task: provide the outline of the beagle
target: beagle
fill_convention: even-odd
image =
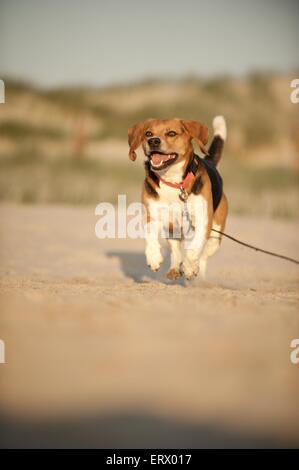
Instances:
[[[226,125],[223,116],[216,116],[213,122],[214,136],[208,151],[205,146],[208,141],[208,127],[198,121],[175,119],[151,119],[137,124],[128,130],[129,149],[129,158],[134,161],[136,157],[136,150],[141,144],[146,157],[145,166],[146,175],[142,192],[142,200],[146,213],[145,237],[146,243],[145,253],[148,266],[154,271],[158,270],[163,260],[160,243],[161,230],[167,229],[167,239],[171,252],[171,264],[167,276],[171,281],[183,275],[190,281],[199,273],[204,279],[207,260],[220,246],[221,234],[211,231],[212,227],[220,232],[224,230],[228,209],[227,199],[223,191],[222,179],[216,167],[221,157],[226,134]],[[192,139],[197,143],[205,157],[201,158],[194,153]],[[192,228],[192,236],[187,237],[183,226],[189,219],[189,229]],[[169,209],[173,218],[165,217],[165,207]]]

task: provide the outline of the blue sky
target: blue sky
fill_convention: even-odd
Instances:
[[[207,76],[223,74],[241,75],[253,70],[268,70],[289,71],[299,67],[299,2],[295,0],[205,0],[146,0],[48,0],[0,0],[0,75],[33,81],[44,86],[84,84],[100,85],[133,81],[145,78],[174,78],[194,74]]]

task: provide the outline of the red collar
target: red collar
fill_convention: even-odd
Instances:
[[[188,185],[190,183],[194,181],[195,177],[194,173],[190,171],[181,183],[174,183],[167,181],[160,176],[159,174],[155,173],[159,180],[166,185],[173,188],[178,189],[185,189]]]
[[[200,157],[194,154],[190,164],[189,165],[189,170],[186,176],[182,182],[180,183],[172,183],[167,181],[162,178],[159,174],[155,173],[159,180],[166,185],[173,188],[183,190],[191,183],[194,181],[197,170],[200,163]]]

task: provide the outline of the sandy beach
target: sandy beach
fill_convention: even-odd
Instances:
[[[6,342],[6,363],[0,365],[1,395],[1,446],[138,447],[169,447],[290,446],[299,445],[299,366],[290,362],[290,341],[299,336],[298,301],[298,266],[241,247],[224,239],[221,250],[209,261],[207,281],[196,280],[188,283],[167,281],[165,275],[168,265],[167,256],[161,272],[151,273],[146,266],[142,240],[100,240],[96,238],[94,208],[75,208],[64,206],[34,206],[2,205],[0,209],[1,225],[1,316],[0,338]],[[299,247],[297,222],[230,216],[225,231],[248,242],[298,258]]]

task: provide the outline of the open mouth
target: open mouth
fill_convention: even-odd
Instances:
[[[153,151],[150,155],[150,162],[152,169],[157,170],[163,169],[167,166],[171,164],[177,159],[178,155],[177,153],[166,154],[161,152]]]

